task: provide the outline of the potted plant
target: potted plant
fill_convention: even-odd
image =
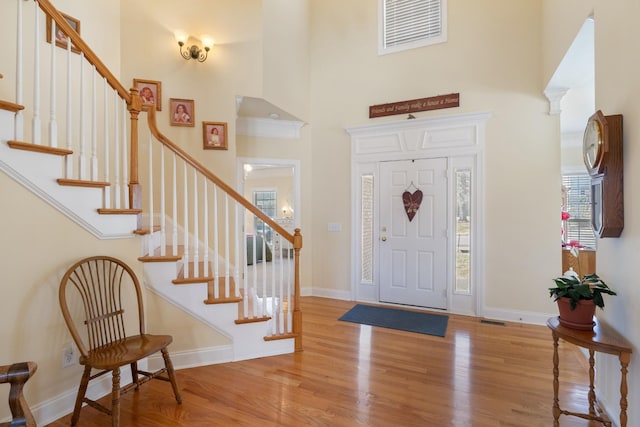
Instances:
[[[562,325],[576,329],[582,329],[589,330],[593,328],[593,317],[595,313],[595,307],[604,308],[604,303],[603,294],[616,295],[597,274],[588,274],[581,278],[571,268],[565,275],[554,279],[556,286],[549,288],[550,297],[554,297],[554,301],[558,302],[559,314],[559,321]]]

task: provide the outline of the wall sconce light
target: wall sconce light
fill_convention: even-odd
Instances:
[[[202,40],[203,48],[195,44],[185,47],[185,43],[188,37],[185,33],[179,33],[175,35],[180,49],[181,56],[186,60],[193,59],[202,62],[206,61],[209,52],[214,43],[212,39],[206,36],[202,36]]]

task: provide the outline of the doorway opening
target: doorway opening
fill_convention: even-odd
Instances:
[[[483,184],[482,161],[484,141],[484,127],[489,114],[479,113],[381,124],[347,129],[352,141],[352,296],[355,301],[387,302],[442,309],[456,313],[481,316],[483,295],[483,213],[482,204]],[[424,194],[415,217],[411,221],[404,206],[403,193],[415,194],[418,189]],[[438,191],[429,187],[437,182]],[[397,298],[395,294],[408,294]]]

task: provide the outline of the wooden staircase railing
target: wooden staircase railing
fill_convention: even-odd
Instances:
[[[158,130],[154,108],[148,111],[149,153],[144,186],[140,177],[138,120],[143,105],[135,88],[127,91],[49,0],[34,0],[33,18],[35,35],[33,48],[24,48],[23,25],[23,10],[30,2],[15,0],[18,14],[16,53],[16,102],[4,102],[0,107],[15,112],[15,138],[8,143],[12,148],[64,156],[64,174],[58,181],[59,185],[102,188],[104,202],[97,209],[100,214],[136,214],[138,219],[138,234],[145,234],[147,252],[142,259],[146,261],[177,259],[183,267],[174,280],[189,283],[204,281],[210,283],[205,303],[242,301],[240,323],[272,318],[271,332],[264,339],[295,338],[295,350],[302,350],[299,259],[303,239],[298,228],[292,233],[284,229]],[[50,36],[53,41],[58,30],[67,36],[66,50],[54,43],[46,44],[40,32],[42,18],[51,20]],[[244,224],[253,222],[255,218],[263,222],[270,235],[246,237]],[[23,87],[33,87],[33,101],[27,104],[23,97]],[[40,64],[43,49],[50,49],[50,66]],[[165,173],[165,152],[171,159],[172,173]],[[178,161],[182,172],[183,181],[178,189]],[[267,254],[271,250],[274,262],[267,268]],[[25,72],[24,65],[28,59],[32,72]],[[33,53],[33,57],[25,58],[26,52]],[[260,258],[265,261],[259,266],[256,261]],[[248,259],[254,260],[248,267]]]
[[[158,218],[150,215],[145,222],[158,230],[157,244],[147,243],[147,255],[140,259],[148,261],[158,261],[180,255],[183,262],[182,276],[173,283],[193,283],[206,281],[210,286],[205,304],[242,298],[244,304],[238,324],[272,317],[271,334],[265,339],[296,338],[296,349],[301,351],[301,315],[299,303],[300,288],[299,261],[302,239],[299,228],[292,234],[266,215],[193,157],[159,131],[156,121],[156,111],[153,107],[148,110],[149,140],[147,159],[148,178],[145,186],[149,193],[147,212],[155,212]],[[265,233],[259,241],[257,234],[246,236],[244,229],[248,219],[251,224],[257,219],[263,222],[269,236]],[[272,252],[272,264],[267,268],[268,251]],[[259,267],[256,261],[249,267],[249,260],[263,259]]]

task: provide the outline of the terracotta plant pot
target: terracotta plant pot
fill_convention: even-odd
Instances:
[[[580,300],[573,311],[571,310],[570,299],[564,297],[557,300],[559,312],[559,320],[560,324],[569,328],[584,330],[592,330],[594,325],[593,317],[595,313],[596,306],[593,300]]]

